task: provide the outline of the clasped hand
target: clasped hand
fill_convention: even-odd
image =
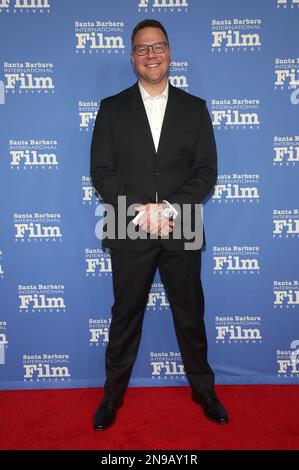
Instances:
[[[163,209],[162,204],[158,203],[148,203],[148,204],[135,207],[135,210],[139,211],[144,211],[144,214],[139,218],[138,223],[141,228],[149,233],[154,235],[165,236],[169,234],[173,229],[174,221],[167,218],[162,213]]]

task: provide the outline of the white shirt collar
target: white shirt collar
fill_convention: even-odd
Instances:
[[[167,79],[167,83],[165,88],[161,95],[154,96],[150,95],[141,84],[139,80],[138,83],[138,84],[143,101],[150,98],[158,98],[162,97],[167,99],[168,98],[169,86],[169,82]]]

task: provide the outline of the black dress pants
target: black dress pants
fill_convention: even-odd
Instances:
[[[135,252],[115,249],[111,249],[111,256],[114,297],[115,301],[112,307],[112,317],[109,334],[109,340],[106,351],[105,360],[106,375],[105,390],[117,398],[121,397],[126,390],[137,354],[141,336],[143,320],[149,292],[157,267],[166,292],[171,309],[177,338],[187,379],[194,390],[201,392],[211,391],[214,387],[214,375],[207,361],[207,342],[204,321],[204,297],[200,278],[201,258],[201,250],[189,251],[168,251],[158,243],[148,250]]]

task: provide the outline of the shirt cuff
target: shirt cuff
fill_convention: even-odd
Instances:
[[[171,204],[166,200],[161,201],[165,203],[166,203],[170,209],[171,209],[173,213],[173,217],[171,218],[175,219],[176,219],[176,218],[178,215],[178,211],[174,208],[172,204]]]
[[[136,225],[138,224],[138,221],[140,218],[145,212],[145,210],[141,210],[143,211],[139,211],[137,215],[136,215],[132,221],[133,224]]]

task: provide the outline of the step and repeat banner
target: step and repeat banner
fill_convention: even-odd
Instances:
[[[130,35],[136,23],[146,18],[156,18],[166,26],[172,47],[171,84],[206,100],[213,121],[219,156],[219,174],[217,184],[203,210],[207,244],[202,256],[202,279],[205,295],[205,314],[209,345],[209,359],[215,371],[218,384],[299,383],[299,70],[299,0],[86,0],[0,0],[0,346],[1,389],[23,389],[103,386],[104,382],[104,359],[108,336],[113,298],[110,253],[103,250],[96,233],[102,216],[102,198],[94,192],[90,177],[90,146],[93,127],[100,100],[132,85],[137,80],[130,62]],[[167,297],[158,272],[149,293],[139,353],[130,382],[131,386],[187,385]]]

